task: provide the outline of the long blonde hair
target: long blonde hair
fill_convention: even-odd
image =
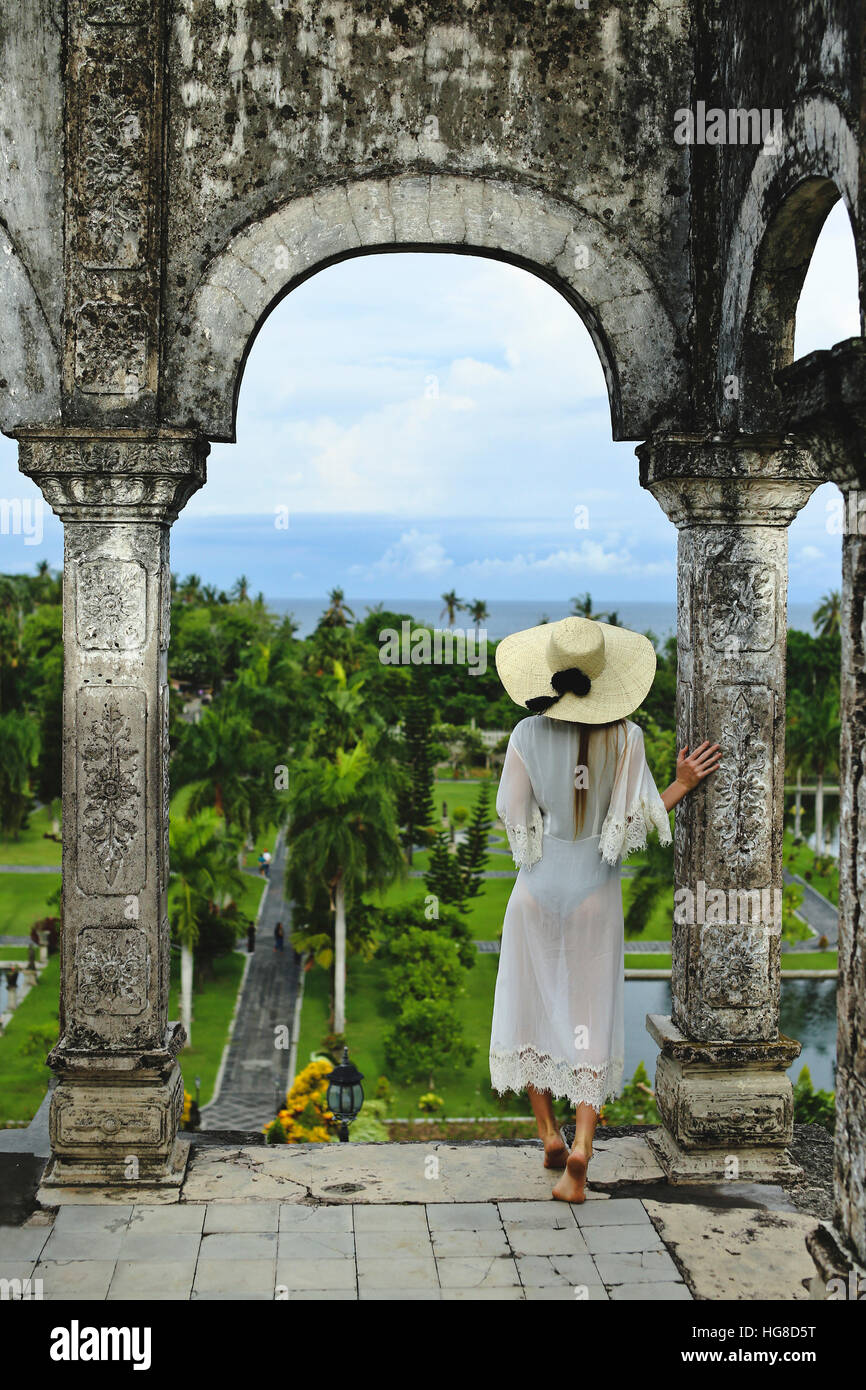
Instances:
[[[625,720],[621,718],[602,724],[579,724],[579,746],[577,767],[588,768],[589,737],[594,730],[603,729],[605,734],[605,762],[610,752],[610,733],[621,728],[625,731]],[[575,785],[574,798],[574,821],[575,825],[574,838],[578,837],[584,821],[587,797],[587,787]],[[625,748],[625,739],[623,745],[623,753]],[[616,739],[613,746],[616,747]]]

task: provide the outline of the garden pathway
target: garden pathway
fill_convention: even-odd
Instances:
[[[258,924],[256,946],[244,983],[217,1099],[202,1110],[202,1127],[207,1130],[262,1130],[275,1114],[277,1093],[282,1101],[288,1086],[289,1050],[301,961],[290,945],[291,911],[283,896],[286,849],[282,836],[274,850],[269,880]],[[281,953],[274,950],[274,927],[281,920],[285,931],[285,947]]]

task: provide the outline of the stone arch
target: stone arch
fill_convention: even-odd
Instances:
[[[25,266],[4,226],[0,224],[0,366],[0,429],[6,432],[30,425],[52,423],[60,419],[60,354],[41,303]]]
[[[614,439],[641,439],[653,430],[672,425],[688,394],[685,361],[671,317],[647,271],[609,227],[579,209],[530,189],[503,182],[434,174],[359,180],[298,198],[237,234],[211,261],[193,293],[168,347],[166,371],[168,417],[172,423],[198,429],[212,440],[234,442],[238,391],[246,358],[260,326],[277,301],[318,270],[350,256],[397,250],[431,250],[483,255],[519,264],[557,288],[577,310],[594,340],[607,380]]]
[[[722,324],[720,336],[718,396],[723,422],[741,429],[772,428],[779,420],[780,401],[775,373],[792,362],[796,308],[805,276],[824,221],[833,205],[842,197],[855,228],[858,191],[858,149],[856,137],[839,106],[823,94],[803,99],[788,115],[778,139],[759,150],[731,237],[722,295]],[[726,377],[739,377],[740,400],[727,400],[723,388]]]

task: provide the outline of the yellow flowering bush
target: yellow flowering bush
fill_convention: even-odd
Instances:
[[[333,1063],[325,1058],[309,1063],[296,1077],[287,1095],[285,1105],[264,1132],[269,1143],[334,1142],[337,1136],[333,1113],[326,1107],[327,1077],[333,1069]]]
[[[183,1094],[184,1100],[183,1110],[181,1120],[181,1127],[185,1129],[189,1123],[192,1100],[191,1094],[184,1090]]]

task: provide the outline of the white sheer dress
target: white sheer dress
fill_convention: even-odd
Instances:
[[[654,826],[663,845],[671,841],[670,822],[646,761],[642,729],[631,721],[608,732],[595,728],[590,735],[584,820],[577,839],[574,834],[574,793],[580,729],[573,723],[535,715],[520,722],[511,734],[496,803],[519,872],[505,913],[491,1031],[490,1058],[491,1083],[496,1092],[523,1091],[528,1085],[600,1110],[606,1098],[617,1094],[622,1083],[624,1060],[623,994],[624,946],[620,857],[646,845],[647,834]]]

